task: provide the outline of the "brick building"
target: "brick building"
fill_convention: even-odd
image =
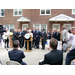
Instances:
[[[71,27],[75,25],[75,9],[0,9],[0,24],[4,25],[6,27],[11,31],[12,29],[17,28],[18,30],[18,28],[23,30],[25,28],[32,28],[30,29],[34,28],[32,27],[39,28],[40,32],[42,28],[45,28],[47,32],[48,29],[52,32],[54,28],[60,29],[60,31],[63,29],[61,29],[63,25],[65,25],[67,30],[71,28]]]

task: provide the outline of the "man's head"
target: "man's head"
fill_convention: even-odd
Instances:
[[[56,32],[56,28],[54,28],[54,32]]]
[[[33,27],[33,30],[35,30],[35,27]]]
[[[18,32],[22,31],[20,30],[22,29],[18,29]]]
[[[44,29],[43,27],[42,31],[46,30]]]
[[[50,47],[53,49],[57,49],[58,41],[57,40],[53,38],[53,39],[50,40]]]
[[[37,28],[37,31],[39,31],[39,28]]]
[[[75,27],[72,27],[71,30],[72,33],[75,34]]]
[[[25,31],[28,29],[24,28],[24,32]]]
[[[62,28],[62,30],[66,29],[64,25]]]
[[[8,30],[8,28],[6,28],[6,33]]]
[[[19,41],[17,40],[16,39],[13,43],[13,47],[16,48],[20,47],[19,46]]]
[[[17,32],[17,29],[14,29],[15,32]]]

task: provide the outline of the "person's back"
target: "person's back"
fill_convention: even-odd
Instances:
[[[20,63],[23,63],[22,58],[26,57],[25,56],[23,53],[23,51],[15,49],[13,49],[13,50],[8,52],[9,54],[10,61],[11,60],[16,61]]]
[[[24,51],[18,50],[19,46],[19,42],[20,41],[16,40],[13,42],[13,45],[14,49],[8,52],[8,53],[10,60],[19,62],[21,65],[26,65],[26,63],[21,60],[25,57],[25,56],[23,52]]]
[[[45,55],[44,60],[41,62],[39,62],[39,65],[47,64],[54,65],[62,65],[63,61],[63,52],[61,50],[57,50],[57,45],[58,43],[56,39],[51,39],[50,44],[50,45],[52,49],[49,53]]]

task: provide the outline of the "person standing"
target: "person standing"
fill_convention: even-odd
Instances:
[[[20,48],[24,47],[23,46],[23,40],[24,42],[23,38],[23,34],[20,28],[19,31],[19,38]]]
[[[57,33],[56,38],[58,42],[58,50],[60,50],[60,33],[59,29],[57,29]]]
[[[51,34],[49,30],[48,30],[47,34],[47,38],[48,50],[50,46],[49,42],[50,44]]]
[[[31,36],[33,39],[33,32],[32,34],[31,29],[28,30],[29,33],[26,34],[29,36],[29,38],[25,40],[31,40],[30,39]],[[32,41],[29,41],[29,50],[32,50]],[[26,42],[26,51],[27,49],[27,45],[28,47],[27,41]]]
[[[46,37],[47,36],[44,28],[43,27],[41,34],[42,46],[43,51],[45,49]]]
[[[57,31],[56,33],[56,28],[54,28],[54,31],[52,35],[53,36],[51,37],[56,39]]]
[[[36,48],[36,31],[34,27],[32,31],[33,35],[33,38],[32,47]]]
[[[14,40],[12,41],[18,40],[17,31],[17,29],[14,29],[13,36],[12,40]]]
[[[40,49],[39,48],[39,43],[41,34],[39,30],[39,28],[37,28],[36,35],[36,48]]]
[[[25,34],[27,33],[27,29],[25,27],[23,32],[22,30],[23,37],[23,41],[22,46],[24,46],[24,44]]]
[[[68,32],[65,27],[64,25],[62,28],[61,36],[62,42],[62,47],[64,43],[65,43],[68,36]],[[62,50],[63,52],[63,47]]]
[[[6,32],[4,32],[4,36],[5,44],[5,48],[9,48],[9,39],[10,33],[6,27]],[[6,45],[7,45],[7,46],[6,47]]]
[[[67,53],[66,58],[66,62],[65,63],[66,65],[70,65],[71,62],[74,58],[75,60],[75,27],[71,27],[73,28],[71,30],[73,34],[73,40],[71,46],[71,50]]]

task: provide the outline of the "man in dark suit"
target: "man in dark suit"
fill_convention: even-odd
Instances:
[[[57,47],[58,43],[56,39],[51,39],[50,41],[50,45],[51,51],[47,54],[44,56],[44,60],[39,62],[39,65],[47,64],[54,65],[62,65],[63,61],[63,54],[62,50],[57,50]]]
[[[36,36],[36,48],[40,49],[39,48],[39,43],[41,34],[38,28],[37,27]]]
[[[26,57],[25,56],[23,52],[24,51],[18,50],[19,46],[19,41],[17,40],[16,39],[13,43],[13,45],[14,49],[8,52],[8,53],[10,60],[19,62],[21,65],[26,65],[25,61],[24,63],[22,59]]]
[[[21,29],[19,29],[19,38],[20,48],[24,47],[23,46],[23,44],[24,38],[23,40],[24,36],[23,38],[23,31],[22,33]]]
[[[41,34],[42,46],[43,51],[45,48],[46,38],[47,36],[44,28],[43,27]]]
[[[55,27],[53,34],[52,33],[52,38],[58,39],[57,38],[56,34],[57,35],[56,29]]]
[[[34,47],[35,49],[36,45],[36,31],[34,27],[32,31],[33,35],[33,38],[32,47]]]
[[[17,29],[14,29],[13,36],[13,40],[12,38],[13,41],[18,40]]]
[[[71,62],[74,58],[75,60],[75,49],[74,49],[70,51],[69,51],[66,57],[66,62],[65,63],[66,65],[70,65]]]

